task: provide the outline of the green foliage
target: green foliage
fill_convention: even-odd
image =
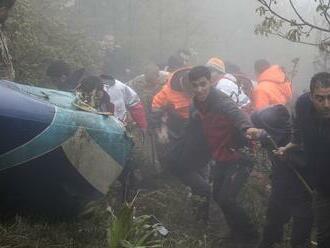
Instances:
[[[290,29],[287,33],[287,38],[292,41],[295,42],[299,42],[301,39],[301,32],[299,32],[299,29]]]
[[[266,11],[265,7],[261,6],[256,9],[256,13],[260,16],[264,16],[266,13]]]
[[[261,24],[257,25],[255,30],[255,34],[258,34],[267,36],[272,33],[275,32],[279,31],[283,24],[283,21],[279,20],[274,17],[265,17]]]
[[[326,4],[320,3],[316,8],[316,12],[320,12],[321,14],[329,9],[329,8],[328,4]]]
[[[74,67],[84,67],[93,69],[98,67],[99,60],[98,47],[97,43],[93,42],[80,30],[74,29],[69,26],[68,18],[71,13],[69,8],[65,6],[66,0],[55,1],[47,0],[20,0],[16,5],[7,24],[7,30],[10,37],[9,48],[13,57],[14,65],[16,72],[16,81],[29,82],[35,84],[39,84],[44,78],[45,70],[50,60],[62,59]]]
[[[157,180],[161,183],[161,188],[150,192],[141,193],[136,202],[137,212],[142,213],[151,213],[157,217],[168,229],[169,233],[164,242],[164,248],[194,248],[219,247],[219,241],[226,230],[226,228],[220,224],[221,214],[218,207],[212,204],[211,213],[212,222],[208,225],[197,220],[194,212],[195,203],[201,200],[199,197],[192,196],[190,190],[177,181],[170,174],[166,174]]]
[[[125,204],[118,214],[118,216],[113,215],[113,218],[111,226],[109,229],[109,243],[110,247],[119,247],[121,242],[127,238],[133,222],[133,208],[129,204]]]
[[[112,213],[112,222],[110,227],[108,231],[108,239],[109,247],[128,248],[158,248],[163,247],[163,242],[161,237],[158,231],[161,226],[159,223],[153,224],[152,221],[152,216],[148,215],[144,215],[137,217],[134,216],[134,208],[132,203],[125,203],[117,215]]]

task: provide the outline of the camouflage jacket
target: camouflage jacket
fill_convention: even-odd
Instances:
[[[167,80],[169,76],[170,75],[166,72],[160,71],[159,76],[159,83],[157,84],[152,85],[147,83],[144,75],[137,76],[137,77],[127,83],[128,85],[136,91],[144,105],[147,112],[149,113],[151,110],[151,105],[153,97],[156,93],[158,93]]]
[[[9,52],[9,50],[7,44],[7,38],[2,26],[0,26],[0,57],[1,55],[0,64],[0,79],[11,80],[11,81],[14,80],[15,76],[15,73],[12,62],[12,58]]]

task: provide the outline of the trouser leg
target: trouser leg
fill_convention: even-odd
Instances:
[[[275,198],[271,196],[269,206],[267,212],[266,218],[266,222],[263,233],[262,241],[258,247],[263,248],[271,247],[275,244],[281,242],[283,238],[283,228],[285,224],[289,222],[291,216],[293,220],[292,224],[291,243],[291,248],[308,248],[310,243],[310,238],[313,221],[313,218],[311,206],[311,201],[303,201],[296,203],[294,207],[281,198]]]
[[[136,193],[136,190],[134,186],[136,184],[135,182],[136,180],[133,172],[133,168],[129,166],[126,166],[122,172],[118,179],[121,184],[121,193],[120,200],[122,203],[125,202],[130,202],[134,197]]]
[[[307,218],[295,217],[293,220],[293,224],[291,238],[291,247],[294,248],[309,248],[310,246],[310,238],[313,221],[313,219],[311,218]]]
[[[291,241],[291,248],[309,248],[310,246],[312,226],[313,224],[313,218],[312,201],[311,196],[303,196],[302,199],[297,202],[293,205],[291,205],[291,213],[293,220],[292,226]]]
[[[215,168],[213,189],[214,198],[217,203],[221,208],[226,219],[227,223],[232,231],[236,234],[240,236],[255,238],[257,234],[256,227],[252,223],[246,211],[241,207],[237,201],[237,197],[247,180],[249,173],[250,167],[244,166],[237,164],[227,164],[225,165],[217,164]]]
[[[208,182],[208,178],[203,168],[201,171],[194,171],[180,172],[176,173],[176,174],[183,184],[191,188],[193,194],[198,196],[200,198],[197,203],[196,218],[199,220],[206,222],[208,221],[209,209],[209,204],[210,192],[211,192],[209,183]]]
[[[268,248],[277,243],[281,242],[283,238],[283,230],[284,224],[288,222],[290,218],[289,210],[287,206],[280,201],[280,199],[276,199],[273,195],[270,198],[266,215],[266,220],[265,225],[263,229],[263,233],[261,242],[258,247],[259,248]]]
[[[324,195],[320,193],[317,193],[315,199],[314,203],[315,217],[317,229],[317,234],[318,248],[329,248],[330,246],[330,197]]]

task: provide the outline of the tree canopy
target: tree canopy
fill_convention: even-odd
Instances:
[[[310,45],[317,46],[321,49],[330,50],[330,17],[329,13],[330,7],[330,0],[301,1],[298,4],[298,1],[290,0],[284,2],[276,0],[257,0],[259,6],[256,11],[263,19],[261,23],[255,29],[256,34],[266,35],[264,36],[272,35],[276,35],[291,41]],[[315,37],[316,33],[318,33],[318,38]],[[322,34],[320,38],[320,33]]]
[[[330,12],[330,0],[316,0],[312,1],[290,0],[286,1],[272,0],[257,0],[259,5],[255,12],[262,18],[262,21],[256,26],[255,31],[256,34],[266,36],[272,35],[300,44],[317,47],[319,51],[319,55],[315,57],[314,66],[316,70],[328,70],[330,65]]]
[[[99,46],[97,42],[92,42],[82,30],[75,27],[69,26],[68,18],[72,15],[72,11],[65,0],[54,1],[50,0],[22,0],[17,2],[6,25],[7,32],[9,36],[9,48],[11,52],[16,72],[16,81],[38,84],[44,80],[45,69],[51,61],[61,59],[75,67],[87,67],[92,69],[97,67],[99,62]]]

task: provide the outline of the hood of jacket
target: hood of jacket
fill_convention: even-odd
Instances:
[[[170,87],[173,90],[182,92],[185,91],[187,85],[184,85],[185,82],[183,81],[188,80],[188,74],[191,69],[190,67],[186,67],[184,68],[178,69],[178,70],[172,73],[167,82],[167,83]]]
[[[260,74],[257,79],[258,83],[267,82],[271,82],[279,84],[285,83],[290,81],[289,80],[286,75],[282,68],[278,65],[273,65]]]

